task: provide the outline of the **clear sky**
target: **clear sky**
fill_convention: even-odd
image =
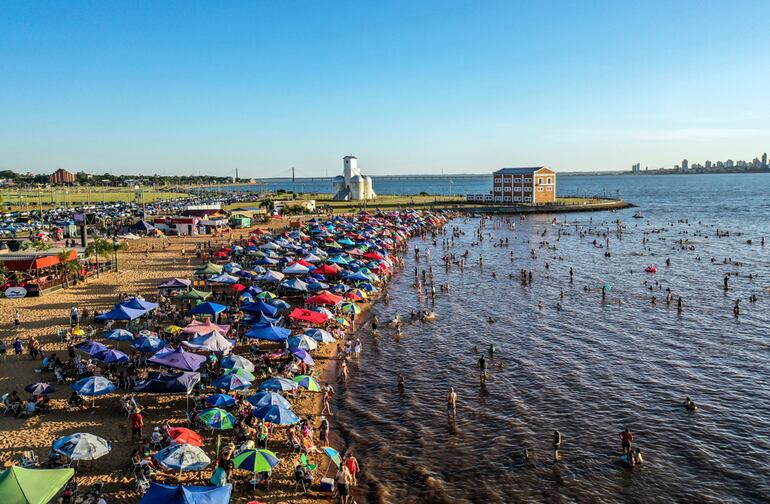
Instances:
[[[47,173],[59,167],[96,173],[231,175],[238,166],[242,177],[286,176],[294,165],[298,176],[334,175],[341,171],[343,155],[354,152],[364,173],[488,173],[502,166],[546,164],[563,171],[628,169],[636,161],[654,168],[689,161],[752,158],[770,147],[770,1],[753,1],[514,1],[268,1],[8,1],[0,3],[0,168]]]

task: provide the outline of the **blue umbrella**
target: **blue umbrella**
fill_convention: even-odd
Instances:
[[[279,460],[274,452],[263,449],[252,449],[239,454],[233,459],[233,463],[236,468],[254,473],[259,472],[270,472],[279,462]]]
[[[288,425],[296,423],[299,421],[299,417],[289,409],[281,405],[269,405],[256,408],[251,412],[254,416],[268,422],[281,425]]]
[[[38,382],[26,386],[24,390],[35,396],[40,395],[47,395],[55,391],[54,387],[47,383]]]
[[[300,348],[292,350],[292,354],[303,361],[307,364],[312,366],[314,363],[313,359],[307,351]]]
[[[223,409],[217,408],[209,408],[200,412],[198,416],[198,420],[210,428],[224,430],[231,429],[236,425],[236,420],[234,416]]]
[[[308,335],[304,334],[300,334],[288,338],[288,344],[291,349],[316,350],[318,344],[314,339]]]
[[[103,335],[106,339],[116,341],[133,341],[134,337],[133,333],[124,329],[115,329],[108,331],[104,332]]]
[[[152,456],[163,466],[173,470],[186,471],[195,471],[204,469],[211,461],[202,449],[188,444],[172,444]]]
[[[154,353],[160,350],[165,347],[166,343],[164,340],[159,338],[150,336],[151,337],[144,337],[137,340],[132,343],[131,346],[141,353]]]
[[[316,328],[306,329],[305,334],[322,343],[331,343],[337,340],[327,331],[322,329]]]
[[[270,391],[263,391],[255,394],[246,400],[256,408],[273,405],[281,405],[288,409],[291,409],[291,403],[278,393]]]
[[[111,451],[111,442],[92,434],[84,433],[76,433],[56,439],[52,446],[52,451],[62,454],[72,460],[94,460],[103,456]]]
[[[223,358],[221,362],[221,367],[225,369],[244,369],[251,372],[255,371],[255,367],[253,363],[247,359],[241,356],[237,355],[231,355]]]
[[[114,384],[105,378],[98,376],[91,376],[79,380],[72,384],[71,387],[78,395],[85,396],[99,396],[108,394],[116,390],[116,388]]]
[[[212,407],[227,407],[231,406],[235,404],[235,400],[232,396],[224,394],[216,394],[209,397],[205,400],[206,405]]]
[[[297,383],[282,377],[273,377],[264,381],[259,385],[258,389],[261,391],[265,390],[282,391],[286,391],[295,389],[299,387]]]
[[[129,358],[127,354],[117,350],[109,349],[98,353],[94,355],[94,358],[103,362],[106,364],[110,364],[123,363],[128,362]]]
[[[101,343],[91,340],[86,340],[76,345],[75,344],[75,349],[90,355],[93,356],[98,353],[109,349]]]
[[[214,387],[227,390],[241,390],[249,388],[252,384],[251,382],[236,374],[227,374],[214,380],[213,385]]]

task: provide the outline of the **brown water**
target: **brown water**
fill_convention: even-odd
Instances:
[[[766,249],[745,243],[748,236],[715,237],[719,215],[707,222],[677,223],[675,214],[664,211],[654,214],[651,222],[631,218],[632,210],[615,214],[567,214],[569,225],[551,226],[552,216],[532,216],[511,231],[502,217],[486,221],[484,243],[473,247],[481,219],[456,220],[450,223],[466,233],[446,252],[429,241],[414,239],[412,247],[431,248],[430,262],[411,253],[390,287],[391,303],[378,302],[374,308],[383,325],[397,310],[405,320],[418,305],[413,270],[432,267],[437,291],[435,321],[406,323],[399,342],[390,328],[382,328],[378,344],[367,336],[360,362],[351,367],[351,382],[338,395],[334,422],[362,466],[358,502],[768,502],[770,491],[770,339],[768,335],[770,268]],[[633,431],[646,463],[631,472],[617,463],[620,447],[617,433],[627,426]],[[486,388],[480,387],[473,345],[485,353],[490,342],[497,347]],[[467,249],[471,253],[464,273],[456,265],[446,272],[440,257],[446,253],[461,254]],[[559,429],[564,437],[561,462],[553,463],[550,448],[552,429]],[[457,422],[448,421],[445,398],[451,385],[458,393]],[[578,236],[575,224],[583,231],[610,231],[611,258],[604,258],[604,236]],[[521,268],[533,271],[533,285],[521,287],[518,273]],[[696,413],[688,412],[680,405],[687,394],[701,407]],[[674,243],[681,238],[692,240],[696,251],[683,251]],[[732,300],[743,298],[741,317],[733,317]],[[404,394],[397,391],[396,376],[400,372],[407,378]],[[724,293],[722,279],[725,272],[738,272]],[[624,222],[622,241],[614,235],[616,217]],[[657,275],[642,271],[649,261],[659,264]],[[599,291],[604,283],[613,286],[604,304]],[[508,237],[509,248],[493,248],[494,241]],[[665,304],[665,288],[674,291],[674,305]],[[684,314],[677,315],[676,297],[684,298]],[[561,312],[555,309],[561,287],[565,292]],[[660,280],[663,289],[649,292],[647,284]],[[541,240],[557,246],[556,252],[539,247]],[[440,293],[439,284],[449,281],[450,294]],[[722,263],[724,257],[746,263],[742,266]],[[528,464],[520,456],[525,448],[532,453]],[[569,283],[568,268],[574,267],[574,284]],[[751,293],[759,295],[758,303],[748,303]],[[658,296],[657,307],[650,304],[652,294]]]

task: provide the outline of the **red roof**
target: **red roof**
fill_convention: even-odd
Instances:
[[[3,263],[8,270],[17,271],[24,271],[44,268],[54,266],[61,263],[58,255],[52,255],[36,256],[33,254],[30,256],[24,256],[18,259],[14,259],[5,261]],[[71,249],[69,255],[65,262],[71,261],[77,258],[77,252]]]

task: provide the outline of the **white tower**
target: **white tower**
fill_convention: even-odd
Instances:
[[[360,175],[357,165],[357,158],[352,155],[348,155],[343,158],[344,164],[343,176],[344,176],[346,186],[350,185],[352,176]]]

